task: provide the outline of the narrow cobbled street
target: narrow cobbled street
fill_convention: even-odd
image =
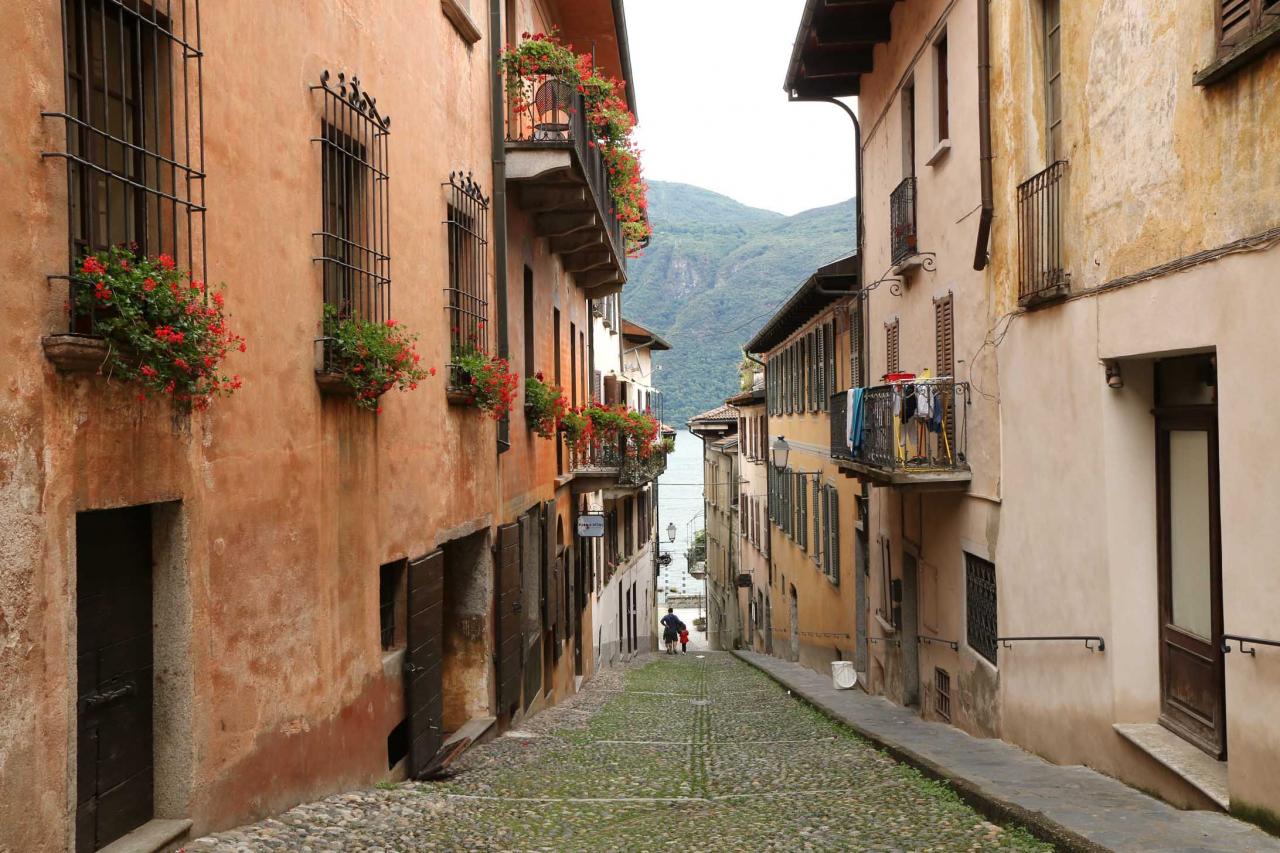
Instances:
[[[795,698],[758,671],[725,653],[671,657],[660,655],[598,674],[575,699],[534,717],[525,727],[470,751],[450,780],[357,791],[301,806],[275,819],[196,841],[185,848],[193,853],[271,850],[305,851],[530,850],[677,850],[686,851],[771,850],[1050,850],[1022,830],[1001,828],[986,821],[945,788],[883,754]]]

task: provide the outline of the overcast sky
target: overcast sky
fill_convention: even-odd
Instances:
[[[789,214],[841,201],[854,195],[853,130],[851,121],[836,105],[789,103],[782,87],[804,0],[625,0],[639,122],[636,137],[642,149],[645,174],[649,180],[677,181],[705,187],[750,205]]]

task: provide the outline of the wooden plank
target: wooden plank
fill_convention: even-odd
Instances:
[[[444,554],[441,549],[408,562],[408,602],[407,645],[405,659],[406,716],[409,741],[408,773],[411,778],[417,778],[426,771],[443,738],[442,652],[443,640],[443,588]]]

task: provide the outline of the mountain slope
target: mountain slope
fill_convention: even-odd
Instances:
[[[657,354],[656,385],[663,390],[666,422],[679,427],[692,415],[713,407],[737,391],[741,348],[813,269],[851,251],[854,243],[853,201],[787,216],[746,206],[724,196],[691,185],[655,182],[650,184],[650,217],[654,230],[652,247],[629,265],[629,282],[623,292],[623,314],[662,335],[672,344],[672,352]]]

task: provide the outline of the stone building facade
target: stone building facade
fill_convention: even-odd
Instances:
[[[615,77],[629,79],[625,23],[605,0],[556,8],[530,0],[439,0],[405,15],[376,2],[313,3],[305,14],[255,3],[67,1],[36,4],[0,31],[0,44],[21,79],[0,100],[4,120],[0,298],[10,319],[0,365],[0,495],[0,849],[92,850],[153,819],[173,838],[229,827],[338,790],[423,771],[451,732],[480,735],[570,694],[591,665],[591,561],[573,537],[578,504],[566,447],[530,431],[518,391],[510,419],[497,424],[450,389],[459,334],[508,359],[517,374],[541,371],[579,402],[591,398],[593,304],[625,283],[625,247],[611,239],[607,199],[588,181],[572,144],[521,145],[506,117],[496,51],[524,31],[558,27]],[[67,313],[68,282],[86,251],[131,241],[145,254],[168,254],[195,278],[226,283],[226,312],[248,346],[227,359],[244,387],[189,416],[95,369],[103,360],[90,323]],[[422,363],[437,369],[416,391],[385,394],[375,414],[332,392],[323,305],[348,306],[361,298],[371,319],[394,320],[417,333]],[[562,190],[577,197],[575,231],[595,231],[610,253],[583,258],[546,228],[546,196]],[[550,187],[530,153],[569,162]]]

